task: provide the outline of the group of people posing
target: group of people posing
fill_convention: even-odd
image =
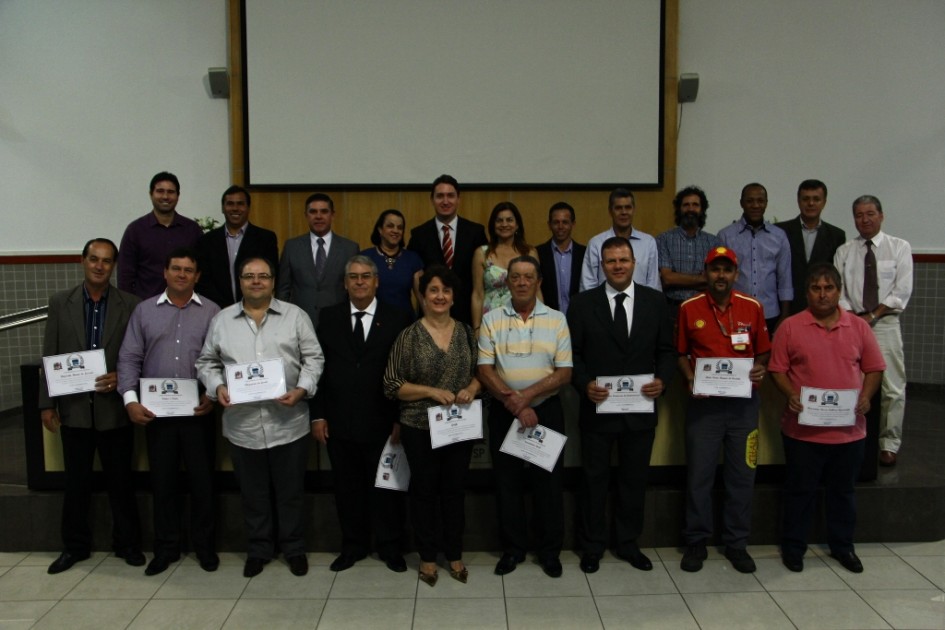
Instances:
[[[653,566],[640,547],[647,475],[657,421],[657,411],[601,412],[611,392],[599,379],[642,375],[640,395],[658,400],[678,372],[686,378],[690,394],[686,415],[687,495],[682,570],[699,571],[713,536],[712,490],[719,453],[723,451],[726,497],[720,541],[735,570],[755,571],[747,548],[757,453],[758,387],[768,373],[787,398],[782,424],[787,472],[781,550],[785,567],[800,572],[819,482],[827,486],[827,533],[831,554],[851,572],[864,570],[852,544],[855,521],[854,485],[864,454],[865,416],[874,393],[882,386],[884,420],[880,462],[893,466],[899,448],[905,384],[898,318],[911,294],[912,262],[908,243],[882,233],[882,204],[870,195],[854,201],[855,240],[819,218],[828,197],[824,183],[808,179],[798,189],[799,218],[775,226],[764,221],[768,193],[757,183],[742,190],[743,217],[716,236],[703,231],[708,202],[702,189],[687,186],[674,197],[676,227],[654,238],[633,228],[634,195],[622,188],[609,195],[612,227],[583,246],[571,240],[576,211],[564,201],[550,207],[550,239],[536,248],[528,244],[520,210],[506,201],[493,208],[487,228],[460,217],[460,185],[446,174],[431,185],[432,219],[414,228],[405,247],[405,217],[396,209],[380,213],[367,250],[332,231],[333,200],[316,192],[304,204],[310,233],[287,240],[279,260],[276,234],[249,223],[250,194],[236,185],[222,194],[223,226],[207,232],[175,211],[181,188],[175,175],[163,171],[150,181],[151,212],[127,226],[120,248],[106,238],[91,239],[83,250],[84,283],[51,298],[43,356],[103,349],[108,372],[97,379],[94,392],[51,397],[44,387],[39,404],[45,429],[61,433],[66,479],[62,525],[64,550],[48,569],[57,574],[90,556],[89,508],[93,457],[97,450],[106,476],[113,517],[113,552],[133,566],[144,566],[137,507],[130,479],[134,424],[145,426],[154,508],[154,554],[144,573],[158,575],[179,559],[183,548],[177,474],[183,462],[191,495],[189,545],[203,570],[216,571],[212,476],[217,404],[241,495],[247,546],[244,576],[257,576],[280,551],[293,575],[307,574],[303,511],[306,464],[312,437],[327,447],[343,544],[330,570],[343,572],[375,550],[391,571],[404,572],[403,542],[407,506],[423,583],[436,585],[439,554],[444,554],[450,578],[467,582],[463,551],[465,487],[473,443],[467,440],[432,448],[427,408],[484,399],[502,550],[495,574],[508,574],[532,551],[547,576],[560,577],[564,531],[562,456],[549,472],[499,450],[512,425],[566,431],[560,393],[572,385],[578,394],[583,477],[577,534],[583,572],[595,572],[606,548],[641,571]],[[200,398],[191,416],[159,417],[139,401],[141,378],[196,379]],[[271,400],[233,402],[226,368],[281,359],[286,392]],[[695,391],[696,367],[709,360],[749,359],[750,394],[736,398]],[[854,391],[855,419],[841,425],[800,422],[802,389]],[[402,445],[411,471],[408,495],[375,488],[375,471],[388,440]],[[613,541],[605,515],[615,441],[617,456]],[[535,504],[529,525],[525,501],[529,491]],[[118,288],[109,283],[117,264]]]

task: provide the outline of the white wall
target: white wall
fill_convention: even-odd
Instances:
[[[207,67],[227,66],[226,0],[5,0],[0,3],[0,152],[3,228],[0,232],[0,254],[77,251],[87,239],[97,235],[119,240],[128,221],[149,211],[148,183],[153,174],[167,169],[180,177],[182,193],[178,210],[186,216],[219,216],[219,196],[230,183],[227,100],[211,99],[205,86]]]
[[[884,203],[886,232],[909,239],[917,252],[945,252],[942,206],[945,188],[945,2],[933,0],[680,0],[679,71],[700,74],[699,100],[684,106],[678,149],[678,186],[694,183],[705,188],[710,204],[708,229],[716,231],[741,215],[738,200],[742,185],[758,179],[770,191],[767,217],[782,220],[798,215],[795,197],[797,184],[805,178],[819,178],[828,185],[829,195],[824,218],[855,236],[850,212],[851,200],[862,194],[875,194]]]

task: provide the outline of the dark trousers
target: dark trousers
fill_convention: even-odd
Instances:
[[[562,487],[563,473],[563,453],[551,472],[527,463],[520,459],[500,452],[501,444],[513,421],[517,422],[509,411],[495,400],[489,410],[490,449],[496,484],[497,510],[501,542],[504,552],[522,556],[528,548],[528,524],[526,516],[525,497],[529,485],[532,489],[534,510],[533,526],[536,536],[534,549],[540,559],[558,557],[563,545],[564,525]],[[563,413],[559,398],[555,396],[534,408],[541,425],[561,433],[565,431]]]
[[[713,510],[712,493],[720,448],[724,454],[723,478],[726,496],[723,517],[722,543],[727,546],[742,549],[746,547],[751,525],[751,508],[756,467],[757,447],[757,427],[760,402],[758,392],[753,390],[752,397],[748,399],[714,397],[690,399],[687,411],[686,431],[687,487],[686,526],[683,536],[687,544],[697,543],[710,538],[713,530]]]
[[[784,444],[786,469],[786,477],[784,489],[784,509],[782,523],[782,551],[802,556],[807,548],[806,540],[816,511],[818,485],[822,482],[825,487],[825,507],[827,542],[832,552],[839,553],[854,551],[853,538],[856,519],[855,482],[860,470],[865,450],[865,439],[841,444],[822,444],[798,440],[782,435]]]
[[[133,427],[129,426],[105,431],[69,427],[62,424],[60,431],[62,442],[65,472],[65,488],[61,528],[65,551],[79,555],[89,554],[92,544],[92,536],[89,522],[94,456],[98,452],[106,480],[113,521],[112,542],[114,551],[140,550],[141,544],[140,524],[131,471],[134,441]]]
[[[181,499],[178,494],[178,480],[181,461],[185,464],[191,493],[190,517],[190,536],[193,549],[197,554],[204,555],[214,552],[214,502],[212,482],[213,462],[214,415],[201,416],[158,418],[146,425],[147,444],[154,510],[154,555],[177,557],[181,549],[181,524],[180,509]]]
[[[275,555],[276,545],[286,558],[305,554],[303,517],[304,482],[310,436],[306,435],[287,444],[264,449],[247,449],[231,443],[231,454],[235,473],[240,487],[245,527],[248,539],[247,554],[250,558],[270,559]],[[277,522],[277,533],[273,522]]]
[[[404,498],[400,492],[374,487],[377,467],[386,443],[386,438],[376,439],[370,442],[358,442],[330,436],[326,448],[331,463],[336,504],[342,535],[342,552],[359,556],[371,552],[371,536],[373,528],[377,552],[383,557],[402,554],[401,546],[405,513]]]
[[[462,544],[465,525],[465,484],[474,441],[458,442],[435,449],[431,447],[429,431],[402,426],[401,439],[410,468],[411,477],[408,495],[412,528],[420,557],[423,562],[435,562],[438,550],[442,550],[449,562],[462,559]]]
[[[605,519],[605,507],[609,489],[611,453],[615,441],[618,449],[618,461],[615,510],[616,549],[620,553],[624,553],[635,544],[643,529],[645,497],[650,458],[656,429],[640,431],[625,431],[608,433],[589,431],[581,432],[584,477],[579,518],[579,544],[584,553],[602,555],[608,544],[608,528]]]

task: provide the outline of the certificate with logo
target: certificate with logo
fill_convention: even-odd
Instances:
[[[523,427],[517,418],[512,423],[500,447],[500,451],[538,466],[548,471],[552,471],[561,454],[567,439],[566,435],[539,425],[528,428]]]
[[[456,442],[479,439],[483,438],[482,412],[481,401],[475,400],[468,404],[462,405],[457,404],[431,407],[427,409],[430,431],[431,447],[435,449]]]
[[[616,413],[646,413],[654,411],[654,400],[645,396],[641,393],[641,387],[653,381],[654,374],[649,374],[597,377],[596,384],[608,390],[608,397],[602,402],[597,404],[596,411],[601,414]]]
[[[824,389],[808,387],[801,387],[800,401],[804,409],[798,416],[798,421],[800,425],[831,427],[836,426],[854,426],[856,419],[856,414],[855,410],[859,394],[859,389],[838,390]]]
[[[697,358],[694,372],[693,393],[711,396],[745,398],[751,398],[752,387],[749,375],[754,363],[752,358],[733,358],[722,357],[718,358]]]
[[[410,475],[410,468],[402,444],[392,444],[389,437],[378,463],[376,474],[375,487],[400,491],[407,491],[409,487]]]
[[[237,404],[270,400],[280,397],[286,393],[286,382],[282,358],[255,362],[235,364],[225,366],[227,387],[231,404]]]
[[[198,384],[196,379],[156,378],[140,378],[139,383],[139,402],[158,417],[189,416],[194,415],[194,410],[199,404]]]
[[[95,350],[43,357],[43,366],[48,392],[51,397],[94,391],[96,377],[107,374],[104,349]]]

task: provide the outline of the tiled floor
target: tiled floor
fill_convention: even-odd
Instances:
[[[817,547],[807,554],[804,573],[795,574],[782,567],[776,547],[749,547],[759,567],[755,575],[741,575],[714,549],[701,572],[692,575],[679,570],[680,551],[672,548],[645,549],[654,561],[653,572],[641,572],[608,555],[597,574],[584,575],[578,567],[578,557],[569,551],[562,558],[566,570],[560,579],[549,579],[530,560],[502,578],[491,573],[498,554],[468,552],[469,584],[463,585],[450,579],[444,568],[434,589],[416,580],[417,557],[407,557],[411,570],[403,574],[390,573],[377,559],[364,560],[350,570],[336,574],[328,570],[332,554],[310,554],[312,569],[303,579],[292,576],[282,561],[273,562],[255,579],[242,578],[242,555],[224,553],[217,573],[205,574],[192,558],[184,558],[164,574],[152,577],[103,552],[57,576],[47,575],[46,568],[56,553],[0,553],[0,628],[50,628],[106,630],[112,628],[264,628],[369,628],[373,629],[426,628],[581,628],[678,628],[734,630],[740,628],[851,628],[945,628],[945,540],[933,543],[861,544],[856,548],[867,570],[858,575],[847,572]]]

